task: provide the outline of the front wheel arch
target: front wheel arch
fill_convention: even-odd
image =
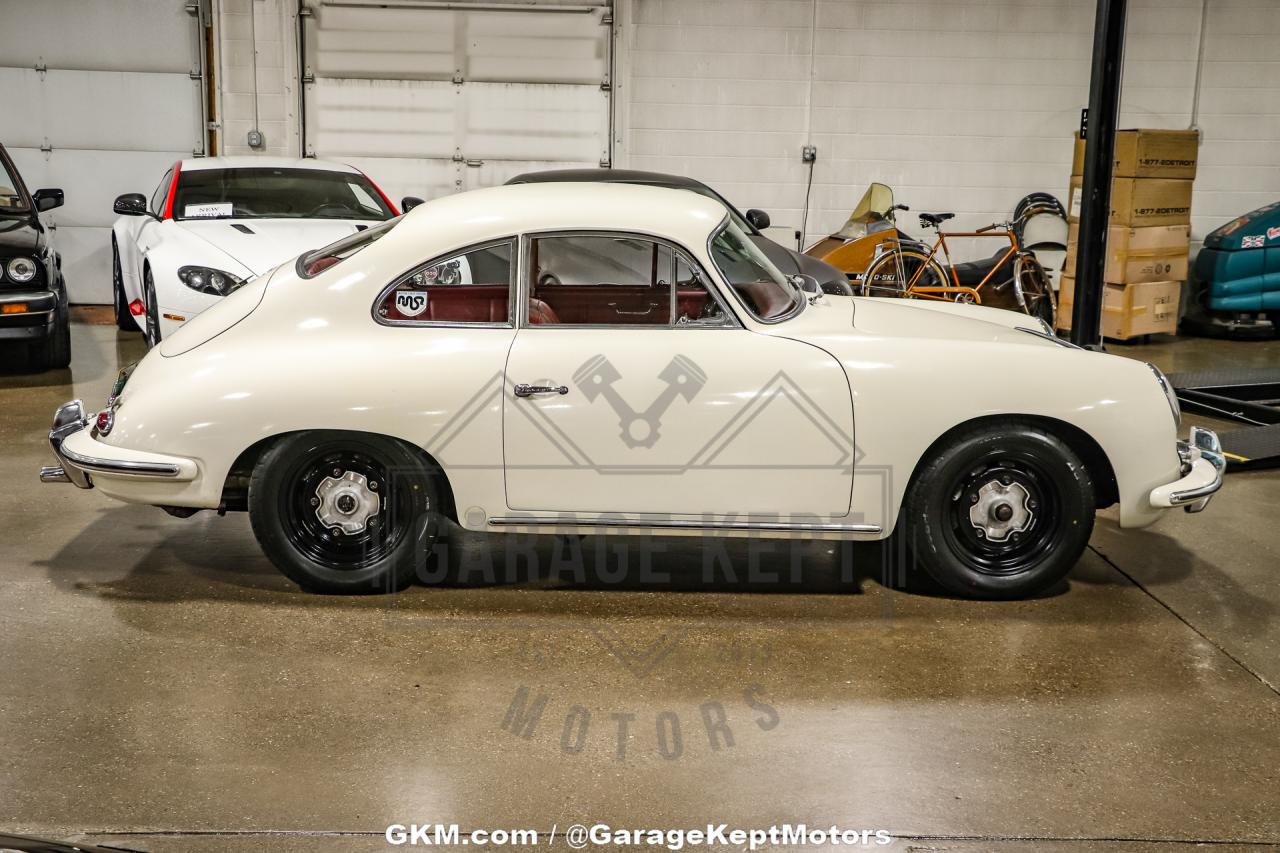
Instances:
[[[956,424],[933,441],[917,460],[907,484],[914,482],[924,461],[932,458],[958,435],[983,425],[988,425],[994,428],[1014,423],[1039,428],[1053,435],[1065,443],[1084,463],[1095,485],[1096,505],[1099,510],[1119,502],[1118,483],[1114,468],[1105,452],[1095,439],[1081,428],[1060,419],[1045,416],[1016,414],[1002,414],[978,417]]]
[[[311,430],[294,430],[273,435],[255,442],[240,453],[229,469],[223,485],[220,508],[230,511],[246,511],[248,482],[259,461],[269,448],[286,437]],[[432,473],[440,492],[440,514],[455,522],[459,521],[451,482],[445,470],[433,456],[421,447],[400,437],[371,431],[349,430],[331,430],[327,428],[317,427],[326,431],[341,432],[357,435],[377,436],[398,442],[420,457]]]

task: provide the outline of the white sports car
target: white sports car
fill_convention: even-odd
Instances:
[[[113,209],[120,215],[112,231],[114,301],[117,325],[124,330],[141,328],[151,346],[252,278],[303,252],[324,245],[397,215],[394,205],[369,178],[351,166],[310,159],[231,157],[182,160],[168,170],[149,199],[137,192],[118,196]],[[406,207],[419,201],[408,198]]]
[[[686,191],[633,185],[543,183],[500,187],[445,197],[275,268],[168,338],[119,379],[104,409],[89,415],[78,400],[59,408],[49,438],[58,463],[41,471],[42,481],[71,483],[184,516],[201,509],[247,510],[260,544],[280,569],[305,588],[333,592],[387,591],[411,581],[451,522],[479,531],[743,534],[879,539],[899,530],[926,570],[956,593],[995,597],[1029,595],[1061,580],[1089,541],[1096,508],[1117,504],[1123,527],[1147,526],[1172,506],[1201,510],[1221,483],[1225,462],[1212,432],[1193,428],[1191,441],[1178,442],[1178,403],[1159,371],[1138,361],[1070,347],[1025,315],[990,308],[923,301],[824,297],[815,280],[785,277],[717,201]]]

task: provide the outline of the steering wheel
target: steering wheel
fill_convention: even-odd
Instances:
[[[304,215],[307,217],[312,217],[319,216],[323,211],[332,210],[338,213],[354,214],[356,212],[343,203],[339,202],[328,201],[317,206]]]

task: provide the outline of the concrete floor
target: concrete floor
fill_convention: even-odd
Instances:
[[[458,823],[464,828],[563,828],[577,822],[637,827],[798,824],[890,830],[895,850],[1005,851],[1175,851],[1210,842],[1227,851],[1280,847],[1280,533],[1280,472],[1239,473],[1203,515],[1173,514],[1149,531],[1120,533],[1106,516],[1067,586],[1033,602],[985,603],[893,591],[880,583],[881,551],[799,542],[802,578],[792,582],[788,550],[761,559],[782,578],[739,585],[705,581],[696,541],[655,542],[652,564],[671,578],[658,582],[635,568],[619,584],[590,559],[584,578],[546,568],[514,583],[486,582],[467,569],[503,543],[466,536],[448,584],[385,598],[327,598],[300,594],[261,555],[244,516],[178,518],[35,480],[52,409],[73,396],[102,401],[119,364],[139,357],[140,340],[103,326],[75,326],[73,369],[44,375],[0,374],[0,472],[10,485],[0,496],[0,627],[0,829],[51,837],[96,839],[160,852],[382,850],[388,823]],[[1174,369],[1278,362],[1280,344],[1189,342],[1114,349]],[[547,703],[527,739],[503,726],[520,690]],[[543,567],[553,566],[559,541],[547,537],[536,546]],[[731,554],[745,560],[752,545],[734,541]]]

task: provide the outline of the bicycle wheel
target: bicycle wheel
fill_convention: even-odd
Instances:
[[[1029,253],[1019,254],[1015,262],[1014,280],[1020,310],[1035,318],[1042,320],[1054,329],[1056,318],[1056,300],[1047,274],[1037,259]]]
[[[860,295],[906,297],[908,287],[947,287],[948,280],[940,265],[926,254],[911,249],[899,249],[885,253],[870,266],[864,276],[860,288]]]

